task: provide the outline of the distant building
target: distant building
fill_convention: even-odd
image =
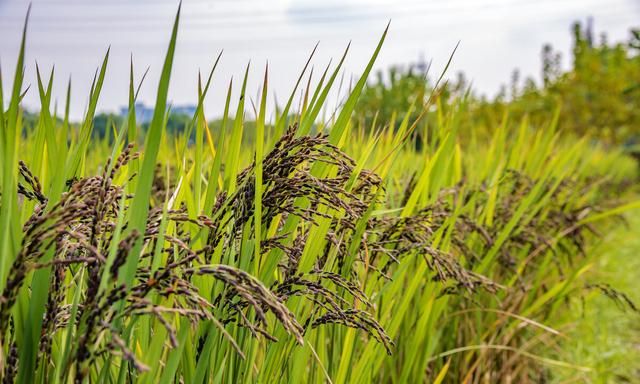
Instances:
[[[155,108],[146,106],[143,102],[135,103],[136,121],[139,124],[146,124],[151,122]],[[198,106],[186,104],[188,105],[168,106],[171,114],[176,115],[186,115],[191,116],[195,115],[196,110]],[[129,110],[128,106],[126,107],[120,107],[120,116],[125,117],[128,115]]]
[[[197,108],[197,106],[193,105],[182,105],[178,106],[171,106],[169,111],[173,114],[181,114],[190,116],[194,116],[196,112]]]
[[[145,103],[138,102],[140,103],[135,103],[136,121],[139,124],[143,124],[148,123],[152,120],[154,108],[148,107],[143,104]],[[129,110],[129,107],[120,107],[120,116],[124,117],[128,116]]]

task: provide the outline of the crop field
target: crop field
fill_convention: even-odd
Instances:
[[[639,267],[633,233],[638,227],[638,163],[613,135],[578,129],[601,104],[587,104],[582,115],[531,90],[512,101],[479,103],[469,92],[452,90],[443,73],[436,73],[434,85],[404,108],[385,113],[380,106],[365,111],[376,86],[368,81],[387,31],[335,112],[327,101],[339,85],[344,56],[321,73],[312,74],[308,60],[289,96],[271,115],[270,67],[247,66],[244,77],[225,84],[210,81],[218,63],[200,76],[197,109],[182,131],[168,133],[170,81],[180,23],[178,10],[157,90],[153,119],[146,127],[135,120],[139,83],[132,62],[127,117],[121,121],[110,121],[103,136],[94,134],[94,121],[109,62],[108,51],[93,81],[84,118],[76,123],[69,118],[70,86],[65,106],[52,106],[53,72],[39,68],[36,80],[24,79],[28,21],[8,93],[0,86],[0,374],[6,383],[457,383],[640,382],[637,280],[620,264]],[[609,345],[592,332],[594,324],[616,335],[615,321],[629,333],[619,337],[618,353],[603,364],[598,358]],[[204,102],[213,88],[226,94],[223,116],[214,123],[207,120]],[[28,85],[39,95],[41,109],[32,125],[20,104]],[[245,97],[249,71],[262,73],[259,98]],[[640,74],[640,60],[629,53],[630,74]],[[558,77],[555,89],[561,94],[573,88]],[[624,96],[637,94],[640,84]]]

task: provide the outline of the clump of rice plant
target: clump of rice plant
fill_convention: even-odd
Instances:
[[[129,117],[109,140],[92,140],[92,124],[108,60],[108,52],[92,86],[86,118],[78,124],[68,122],[68,104],[61,122],[50,113],[53,72],[45,82],[38,69],[37,86],[42,106],[37,127],[22,131],[20,101],[23,93],[24,37],[8,109],[0,108],[2,163],[0,213],[0,371],[4,382],[393,382],[498,380],[508,374],[515,380],[528,380],[552,364],[578,370],[586,368],[541,356],[535,344],[561,335],[550,324],[576,289],[585,287],[582,276],[590,264],[589,247],[598,223],[638,204],[609,201],[608,190],[624,186],[627,172],[609,173],[611,165],[622,162],[620,154],[561,139],[553,123],[542,131],[523,123],[512,132],[506,123],[493,134],[461,146],[458,129],[465,102],[431,113],[437,92],[418,113],[436,121],[422,151],[406,145],[418,125],[408,115],[398,124],[391,120],[382,131],[360,129],[351,115],[386,35],[385,31],[366,69],[330,122],[318,118],[344,60],[324,72],[315,89],[305,89],[299,112],[291,109],[307,65],[286,104],[271,123],[266,120],[268,70],[264,76],[254,124],[245,124],[245,99],[249,67],[244,75],[232,124],[230,117],[233,83],[229,84],[220,130],[209,129],[203,106],[218,59],[206,80],[199,78],[198,107],[187,131],[177,136],[165,135],[168,88],[178,29],[178,11],[161,77],[153,120],[142,136],[135,119],[136,89],[132,64],[129,92]],[[608,285],[587,285],[635,308],[628,298]],[[243,139],[247,127],[255,129],[252,144]]]

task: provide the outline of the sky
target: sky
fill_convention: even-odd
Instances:
[[[271,98],[285,101],[315,44],[320,44],[312,62],[317,74],[332,60],[338,61],[349,41],[351,45],[344,69],[345,78],[350,80],[362,72],[388,22],[391,22],[388,36],[374,69],[385,69],[393,65],[406,65],[423,59],[432,62],[432,75],[441,72],[456,45],[460,42],[447,75],[454,77],[458,71],[463,71],[477,92],[494,96],[502,84],[508,83],[515,68],[525,77],[540,78],[540,54],[543,44],[550,43],[562,53],[564,67],[568,65],[571,42],[571,23],[593,17],[596,35],[606,31],[610,42],[628,38],[630,28],[640,26],[640,0],[453,0],[447,1],[383,0],[183,0],[177,47],[169,93],[173,105],[192,104],[196,101],[198,71],[208,72],[218,54],[223,52],[205,108],[209,116],[220,115],[228,82],[232,77],[238,82],[250,60],[249,95],[256,95],[268,61]],[[116,111],[127,102],[129,63],[132,56],[137,80],[149,67],[149,73],[141,89],[139,100],[152,106],[178,2],[173,0],[33,0],[27,38],[26,83],[32,85],[23,102],[28,109],[38,109],[39,101],[36,90],[35,63],[47,72],[55,65],[54,97],[61,111],[68,78],[72,81],[71,117],[77,119],[84,115],[93,74],[110,46],[110,56],[106,79],[98,109],[102,111]],[[22,0],[0,0],[0,61],[6,94],[13,76],[24,18],[29,2]]]

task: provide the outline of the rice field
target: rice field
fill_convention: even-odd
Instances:
[[[578,335],[565,327],[577,304],[607,298],[620,305],[620,316],[633,319],[638,309],[631,296],[598,278],[606,234],[623,228],[624,214],[640,205],[633,191],[638,165],[620,149],[600,143],[588,135],[558,130],[559,110],[550,110],[542,125],[500,114],[493,130],[477,129],[467,120],[468,98],[458,97],[443,108],[439,85],[408,113],[367,126],[352,116],[386,36],[385,31],[369,61],[335,113],[323,119],[329,93],[337,87],[344,56],[312,85],[308,64],[273,119],[267,119],[270,68],[247,68],[242,82],[211,83],[217,62],[199,79],[198,108],[185,132],[166,134],[167,102],[179,24],[178,12],[169,42],[151,123],[144,131],[136,120],[136,101],[140,82],[131,66],[128,118],[101,139],[91,134],[109,59],[108,51],[92,85],[86,115],[80,123],[69,120],[70,87],[62,116],[50,105],[54,73],[40,72],[29,92],[38,92],[42,105],[35,127],[24,126],[21,102],[27,81],[23,76],[26,36],[22,42],[10,94],[3,94],[0,77],[0,348],[0,372],[5,383],[307,383],[440,383],[551,382],[560,377],[597,378],[601,369],[560,350]],[[227,94],[221,125],[214,129],[205,118],[204,101],[215,86]],[[252,106],[246,96],[248,71],[264,71],[259,99]],[[423,141],[420,149],[413,143],[418,132]]]

